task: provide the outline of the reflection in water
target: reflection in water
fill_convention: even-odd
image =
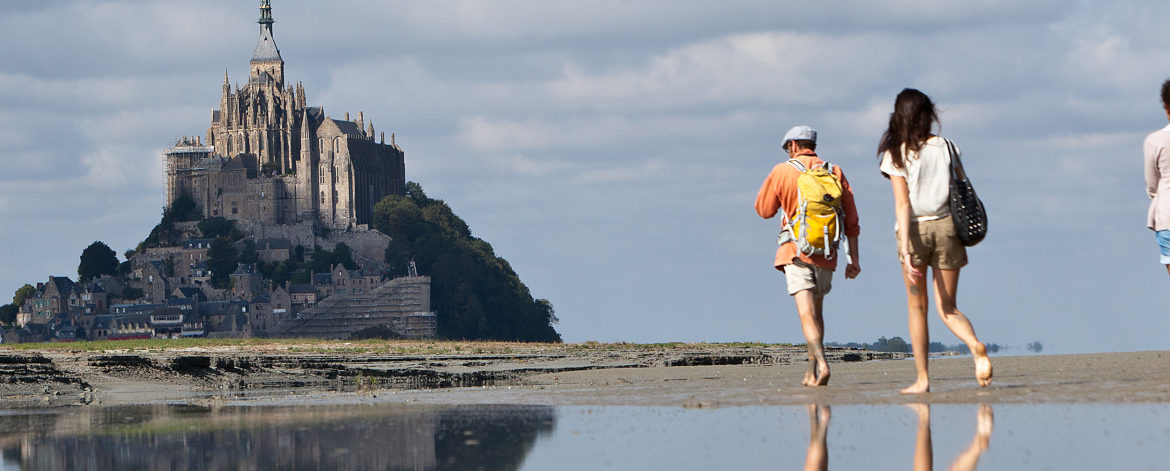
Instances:
[[[131,406],[55,411],[51,413],[0,413],[0,469],[143,469],[385,469],[402,470],[517,469],[539,436],[551,433],[555,426],[555,409],[542,406],[488,406],[442,407],[387,405],[373,405],[340,407],[247,407]]]
[[[828,452],[826,439],[830,417],[830,407],[826,405],[820,405],[808,404],[807,408],[810,422],[810,442],[806,456],[805,471],[825,471],[828,467]]]
[[[962,471],[967,471],[976,469],[979,458],[989,445],[994,420],[992,408],[985,403],[978,409],[976,424],[976,432],[970,445],[956,457],[948,469]],[[929,471],[933,469],[933,450],[931,433],[930,410],[930,404],[906,404],[917,413],[918,419],[914,464],[914,471]]]

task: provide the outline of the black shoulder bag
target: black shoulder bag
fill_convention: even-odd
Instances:
[[[950,213],[958,236],[966,247],[974,246],[985,238],[988,227],[988,222],[986,212],[983,204],[977,196],[973,187],[964,170],[957,151],[950,139],[946,140],[951,159],[951,174],[949,194],[950,204]]]

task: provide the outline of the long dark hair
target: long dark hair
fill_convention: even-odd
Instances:
[[[905,161],[903,146],[907,152],[918,152],[925,141],[930,137],[933,125],[939,121],[937,113],[933,103],[927,95],[917,89],[905,88],[897,95],[893,111],[890,115],[888,127],[879,142],[878,153],[879,162],[883,153],[888,151],[891,155],[891,159],[895,168],[905,169]]]

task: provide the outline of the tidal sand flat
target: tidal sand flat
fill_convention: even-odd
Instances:
[[[970,357],[932,360],[933,393],[907,397],[896,392],[914,378],[913,362],[847,350],[832,351],[833,382],[823,389],[798,386],[805,367],[802,349],[788,346],[691,344],[558,346],[516,344],[490,351],[471,344],[419,344],[426,352],[413,347],[339,343],[332,347],[278,346],[189,347],[181,351],[102,352],[49,350],[3,352],[0,413],[0,469],[729,469],[799,469],[807,464],[837,469],[908,469],[925,456],[940,468],[972,465],[989,469],[1163,469],[1170,438],[1170,352],[995,357],[996,377],[989,389],[975,386]],[[20,378],[49,378],[31,389]],[[79,389],[71,398],[65,385]]]

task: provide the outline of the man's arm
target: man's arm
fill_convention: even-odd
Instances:
[[[848,242],[849,252],[849,261],[845,271],[845,277],[848,279],[854,279],[861,271],[859,258],[860,246],[858,241],[860,229],[859,222],[859,216],[851,186],[839,166],[834,169],[839,172],[838,177],[841,182],[843,191],[842,198],[842,204],[845,215],[845,234]]]

